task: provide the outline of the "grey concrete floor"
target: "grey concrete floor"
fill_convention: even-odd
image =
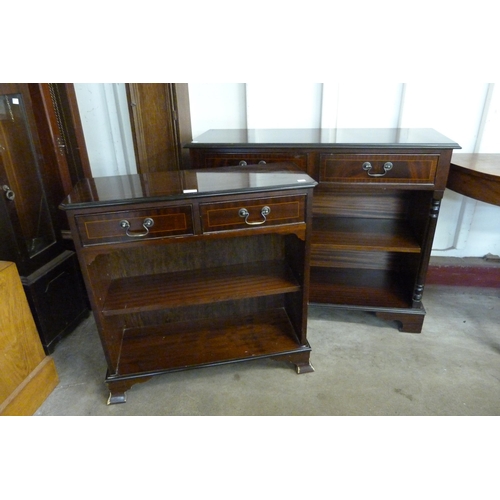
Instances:
[[[35,414],[39,416],[73,415],[118,416],[187,416],[258,415],[389,416],[396,415],[419,416],[488,416],[500,416],[500,289],[463,288],[432,285],[425,288],[424,303],[427,313],[422,334],[399,333],[395,323],[383,321],[368,313],[343,311],[321,306],[310,306],[308,337],[312,347],[311,360],[316,372],[298,376],[289,365],[268,359],[166,374],[134,386],[127,393],[127,403],[116,405],[106,405],[108,393],[104,381],[106,368],[96,328],[91,316],[57,346],[53,355],[61,382]]]

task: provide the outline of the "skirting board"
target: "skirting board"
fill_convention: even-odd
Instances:
[[[481,258],[461,258],[431,257],[427,274],[426,284],[457,286],[464,286],[494,288],[500,288],[500,262],[491,261]]]

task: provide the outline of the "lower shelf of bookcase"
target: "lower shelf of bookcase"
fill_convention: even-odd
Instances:
[[[301,345],[288,316],[284,309],[276,309],[257,314],[226,319],[173,323],[164,325],[124,329],[117,373],[109,379],[141,375],[154,375],[159,373],[266,357],[310,351],[309,345]]]
[[[311,303],[326,303],[338,305],[367,307],[374,308],[412,308],[413,283],[408,277],[394,271],[372,270],[316,268],[311,268],[311,283],[309,299]]]

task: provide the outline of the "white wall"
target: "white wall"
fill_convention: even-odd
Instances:
[[[193,138],[212,128],[247,128],[424,127],[434,128],[462,146],[461,152],[500,153],[500,85],[481,83],[442,83],[431,80],[427,83],[306,83],[293,81],[284,83],[189,83],[189,92]],[[136,172],[124,84],[75,84],[93,175],[99,176]],[[479,202],[447,190],[442,204],[432,255],[437,256],[464,257],[481,257],[488,253],[500,255],[500,208]]]

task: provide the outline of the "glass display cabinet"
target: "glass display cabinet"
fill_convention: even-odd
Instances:
[[[51,352],[56,341],[74,327],[88,311],[75,253],[65,248],[56,223],[55,209],[51,204],[44,181],[44,157],[40,143],[28,84],[0,84],[0,234],[0,259],[16,263],[44,348],[47,352]]]
[[[47,201],[41,180],[36,150],[29,131],[27,117],[22,94],[0,95],[0,147],[2,152],[0,174],[1,193],[4,201],[3,207],[12,226],[12,238],[3,239],[3,245],[14,246],[17,254],[16,263],[26,272],[31,273],[38,267],[40,260],[45,260],[48,253],[50,259],[56,239]]]

